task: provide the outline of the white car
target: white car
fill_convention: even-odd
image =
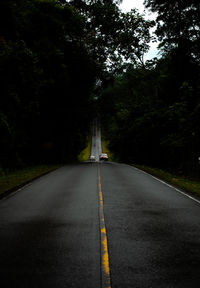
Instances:
[[[90,156],[90,161],[95,161],[96,159],[97,158],[93,155]]]

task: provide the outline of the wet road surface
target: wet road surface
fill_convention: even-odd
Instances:
[[[104,202],[104,213],[107,232],[111,279],[112,287],[200,287],[200,205],[171,188],[148,175],[130,166],[107,162],[109,163],[88,163],[64,167],[36,180],[32,184],[8,198],[2,199],[0,203],[0,275],[4,287],[101,287],[101,246],[100,241],[98,171],[100,168],[101,178],[101,186]]]
[[[98,201],[97,184],[97,170],[91,165],[81,165],[64,167],[41,178],[35,181],[29,186],[9,198],[0,201],[0,275],[1,283],[5,283],[0,287],[95,287],[100,287],[99,252],[100,248],[99,235]]]
[[[124,288],[128,287],[147,288],[200,287],[200,203],[185,196],[175,189],[147,174],[129,165],[106,162],[90,162],[81,164],[65,166],[34,181],[16,193],[12,194],[8,197],[0,200],[0,273],[1,287],[40,288],[65,288],[69,287],[84,288]],[[97,156],[101,150],[101,144],[99,140],[100,134],[95,128],[93,138],[92,152]]]
[[[108,238],[112,287],[200,287],[200,204],[186,197],[177,191],[153,178],[149,175],[142,172],[127,165],[111,164],[102,164],[102,189],[104,197],[104,208]]]

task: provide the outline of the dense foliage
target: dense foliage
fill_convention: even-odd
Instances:
[[[59,5],[54,1],[37,1],[19,0],[17,1],[4,1],[0,3],[1,19],[4,23],[1,27],[1,39],[0,62],[1,91],[0,110],[1,125],[0,156],[2,166],[11,166],[22,163],[52,161],[62,161],[74,157],[84,143],[84,136],[88,126],[88,111],[90,104],[90,94],[95,77],[95,66],[84,46],[80,41],[80,37],[84,34],[84,19],[71,7],[67,5],[63,6]]]
[[[146,62],[145,66],[137,65],[129,65],[124,73],[119,74],[101,93],[100,106],[105,107],[103,116],[105,133],[109,139],[110,143],[110,147],[121,160],[141,164],[146,164],[159,167],[171,169],[175,169],[181,173],[199,176],[200,137],[200,133],[199,129],[200,125],[200,77],[199,38],[200,24],[199,18],[200,12],[200,6],[198,1],[189,1],[145,0],[146,5],[158,14],[156,22],[156,33],[159,38],[162,55],[160,59],[156,59]]]
[[[109,78],[110,73],[116,73],[121,67],[122,56],[125,56],[135,62],[142,61],[142,55],[148,48],[147,44],[150,39],[149,28],[153,24],[149,21],[145,21],[136,11],[128,14],[122,14],[117,5],[118,1],[89,1],[76,0],[72,1],[44,0],[1,0],[0,5],[0,76],[1,86],[0,109],[0,166],[9,167],[31,163],[46,162],[59,162],[74,159],[84,146],[90,122],[94,115],[94,104],[93,95],[96,85]]]
[[[185,173],[199,173],[200,119],[200,86],[199,82],[200,72],[200,20],[200,4],[195,0],[186,1],[164,0],[145,0],[146,7],[157,13],[156,26],[156,34],[160,42],[161,58],[144,63],[144,55],[148,50],[148,45],[151,38],[149,30],[155,23],[146,20],[134,9],[128,13],[122,13],[118,6],[121,1],[113,0],[2,0],[0,4],[0,76],[1,86],[0,109],[0,166],[5,167],[43,162],[60,162],[74,159],[84,146],[91,121],[96,113],[95,106],[99,107],[106,135],[109,140],[111,149],[120,160],[176,169]]]

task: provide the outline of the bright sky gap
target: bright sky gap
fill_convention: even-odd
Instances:
[[[128,12],[135,8],[138,9],[138,10],[140,14],[144,14],[145,12],[145,17],[146,19],[150,19],[155,20],[156,16],[156,14],[155,13],[151,13],[146,9],[145,11],[145,8],[143,4],[144,0],[123,0],[119,7],[120,7],[123,12]],[[158,43],[155,43],[151,42],[150,44],[150,48],[148,54],[147,52],[144,58],[145,60],[149,60],[157,56],[158,51],[157,47]]]

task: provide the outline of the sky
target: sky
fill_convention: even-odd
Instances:
[[[143,0],[123,0],[122,4],[120,4],[120,8],[125,12],[127,12],[131,10],[133,8],[137,8],[140,12],[141,13],[142,13],[144,9]]]
[[[143,1],[145,0],[122,0],[124,1],[120,4],[120,8],[121,8],[123,12],[129,12],[131,9],[136,8],[138,9],[141,14],[144,13],[144,8]],[[146,54],[144,58],[145,60],[149,60],[156,56],[158,52],[157,47],[158,44],[156,43],[150,43],[150,49],[148,53]],[[148,19],[154,20],[156,16],[155,17],[155,13],[153,14],[148,11],[146,11],[146,15],[145,18]]]

